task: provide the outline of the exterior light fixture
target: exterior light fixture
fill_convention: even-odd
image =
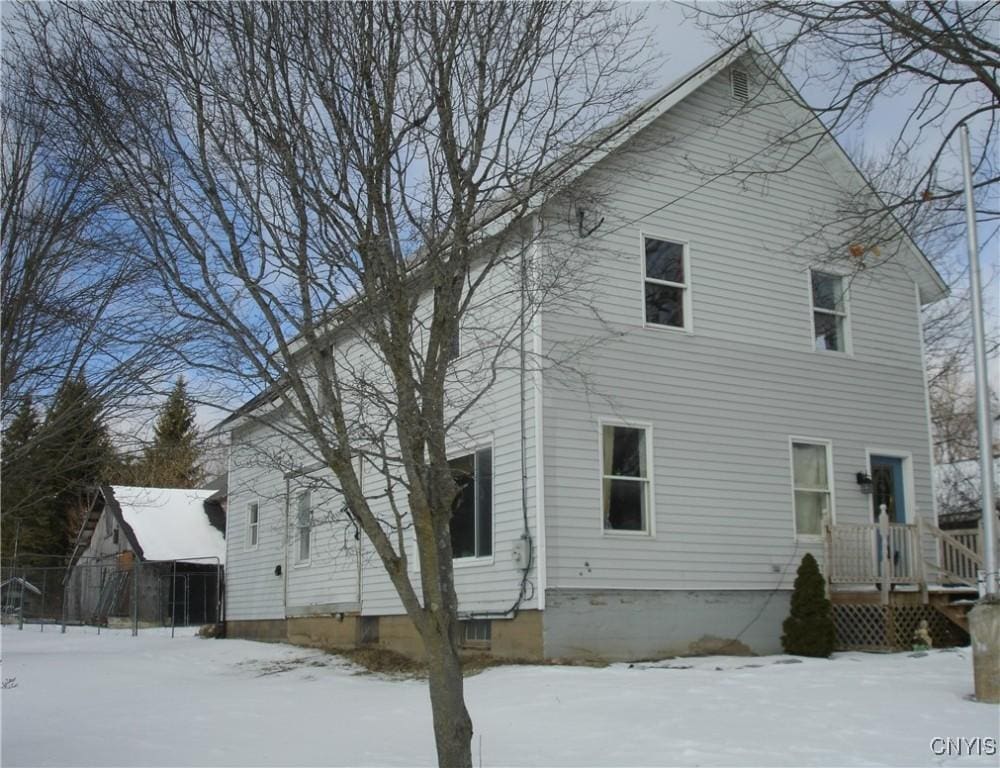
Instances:
[[[856,473],[856,481],[862,493],[867,495],[872,493],[873,488],[872,479],[866,472],[862,471]]]

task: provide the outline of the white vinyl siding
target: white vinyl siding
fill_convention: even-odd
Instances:
[[[543,387],[546,579],[549,589],[769,590],[790,588],[802,553],[809,550],[823,560],[819,542],[795,538],[789,435],[828,439],[835,448],[831,485],[837,522],[871,522],[870,498],[858,491],[854,474],[866,466],[866,446],[887,445],[914,455],[915,505],[931,520],[930,461],[914,270],[906,256],[851,277],[848,310],[853,355],[815,353],[813,347],[809,269],[822,262],[819,254],[804,250],[803,239],[827,211],[836,212],[843,195],[817,158],[809,157],[784,174],[745,182],[726,174],[706,185],[704,173],[715,164],[761,152],[796,117],[775,107],[770,96],[731,120],[719,118],[733,108],[728,73],[722,73],[636,137],[636,151],[613,154],[587,176],[594,189],[602,190],[605,215],[618,226],[590,236],[584,256],[574,263],[580,284],[593,288],[574,297],[574,304],[544,309],[544,359],[561,360],[572,354],[572,366],[547,371]],[[603,535],[595,506],[602,494],[595,420],[607,414],[649,422],[655,491],[652,513],[656,536]],[[694,294],[696,333],[645,333],[637,287],[644,282],[636,226],[646,234],[685,243],[690,253],[689,288]],[[554,208],[544,229],[562,236],[553,253],[567,253],[580,241],[573,223]]]
[[[304,455],[295,435],[285,438],[260,422],[237,429],[233,438],[232,488],[229,522],[235,532],[245,525],[247,503],[261,499],[260,547],[257,552],[244,552],[244,534],[230,538],[226,613],[231,620],[268,618],[311,611],[328,615],[331,610],[359,610],[363,616],[404,614],[396,591],[366,536],[358,533],[341,512],[345,501],[333,489],[339,485],[328,469],[286,480],[287,469],[315,465],[317,457]],[[519,302],[510,300],[512,271],[501,267],[486,279],[461,331],[462,356],[449,367],[449,376],[464,390],[469,374],[495,366],[497,378],[484,397],[464,417],[449,446],[449,455],[457,457],[477,447],[490,446],[492,467],[492,522],[481,526],[477,556],[455,559],[455,586],[462,612],[505,611],[518,596],[520,573],[511,567],[510,552],[525,531],[522,490],[527,507],[529,532],[534,536],[538,529],[534,516],[536,458],[534,440],[534,402],[529,392],[523,432],[520,414],[522,393],[516,344],[512,345],[494,362],[498,332],[505,334],[519,323]],[[308,567],[298,567],[297,493],[308,486],[312,489],[313,520]],[[394,516],[385,495],[386,479],[366,462],[361,482],[379,518],[390,522]],[[337,353],[347,355],[356,368],[365,368],[362,345],[348,335],[337,342]],[[532,587],[520,608],[535,609],[540,601],[539,561],[535,560],[528,578]],[[420,573],[411,529],[405,531],[411,578],[419,585]],[[405,488],[398,484],[393,488],[405,511]],[[285,456],[282,466],[267,466],[274,456]],[[537,343],[529,330],[528,349]],[[522,478],[522,445],[527,475]]]

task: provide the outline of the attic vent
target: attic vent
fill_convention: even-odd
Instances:
[[[744,102],[748,100],[749,96],[749,83],[746,71],[737,69],[730,69],[730,75],[732,94],[732,98],[737,101]]]

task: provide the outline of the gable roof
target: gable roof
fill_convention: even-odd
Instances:
[[[767,76],[778,81],[782,90],[793,94],[801,107],[809,113],[807,122],[814,122],[823,132],[824,144],[816,154],[821,164],[831,161],[838,165],[836,169],[827,168],[835,183],[844,178],[849,178],[877,196],[867,179],[840,143],[816,114],[805,106],[805,100],[768,53],[748,35],[658,91],[610,126],[600,130],[586,142],[583,149],[568,153],[568,159],[557,160],[553,165],[559,167],[558,178],[564,183],[571,183],[604,158],[623,146],[638,133],[720,73],[746,55],[762,59],[768,66]],[[929,304],[949,294],[948,286],[921,248],[916,244],[894,214],[890,213],[920,270],[918,284],[922,301]]]
[[[577,146],[554,160],[543,172],[547,185],[558,181],[566,185],[577,179],[687,97],[747,54],[765,59],[775,77],[780,78],[781,87],[794,94],[803,106],[805,101],[774,60],[751,36],[748,35],[666,85],[609,125],[597,130]],[[949,291],[947,284],[925,254],[893,215],[907,245],[918,264],[923,281],[918,281],[921,301],[931,303],[945,297]],[[827,140],[828,154],[841,166],[838,170],[858,181],[868,189],[872,189],[864,175],[819,117],[809,109],[810,116],[822,129]],[[243,417],[274,398],[287,384],[279,381],[243,404],[213,427],[211,432],[220,432],[226,427],[235,428]],[[480,227],[486,235],[497,235],[506,229],[509,223],[507,216],[511,209],[510,201],[498,200],[495,205],[486,207]],[[355,297],[334,313],[330,320],[337,327],[337,319],[353,305]],[[543,202],[540,197],[530,205],[531,212],[537,212]]]

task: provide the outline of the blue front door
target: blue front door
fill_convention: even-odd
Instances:
[[[875,522],[877,522],[881,505],[885,503],[890,523],[905,523],[907,518],[903,473],[903,460],[898,458],[872,455],[870,459],[870,465],[872,482],[873,512]]]

